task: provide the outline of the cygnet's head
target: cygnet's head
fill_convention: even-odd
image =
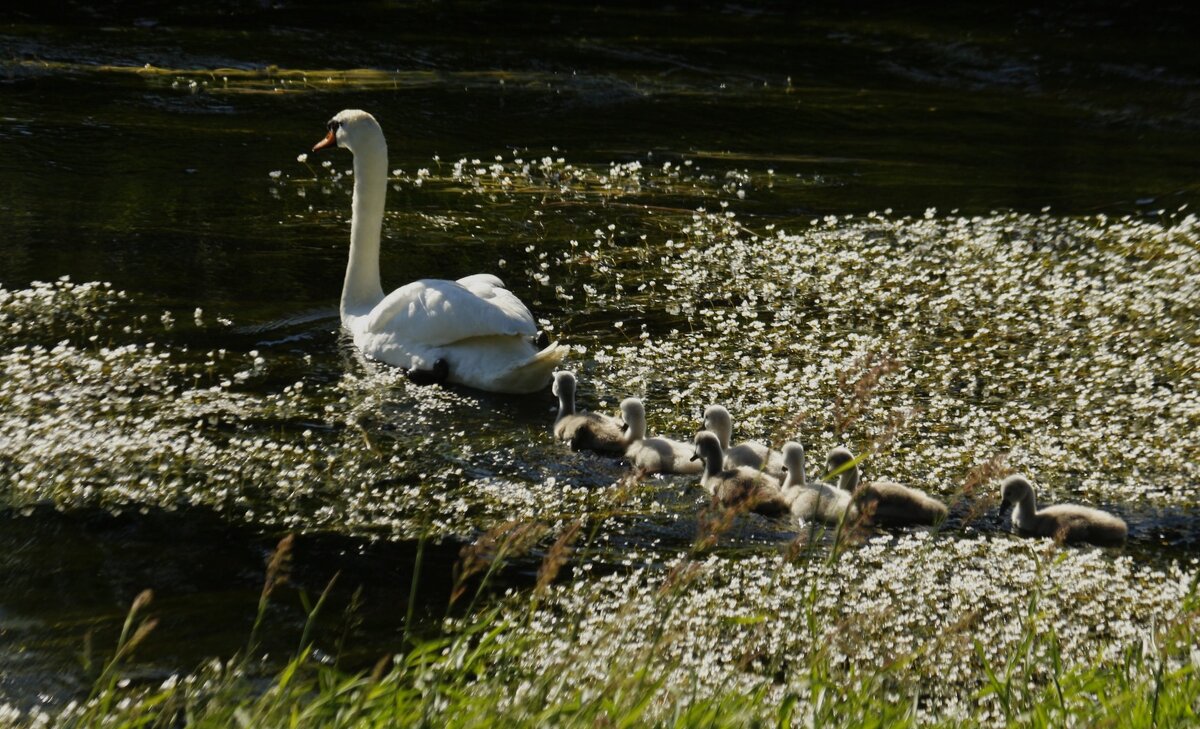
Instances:
[[[731,435],[732,427],[732,419],[727,409],[720,405],[710,405],[705,409],[703,417],[703,426],[705,430],[718,434],[722,434],[727,438]]]
[[[699,431],[694,438],[695,451],[690,461],[703,460],[707,463],[714,460],[719,464],[723,456],[720,442],[716,435],[709,431]]]
[[[841,468],[855,459],[854,455],[847,447],[839,446],[830,450],[827,456],[826,465],[827,471],[831,473]]]
[[[573,402],[576,390],[576,381],[574,373],[565,369],[554,373],[554,377],[552,385],[552,393],[558,397]]]
[[[1025,476],[1021,474],[1014,474],[1005,479],[1002,483],[1001,490],[1001,508],[1003,509],[1005,505],[1018,503],[1028,495],[1033,492],[1033,488],[1031,484]]]
[[[340,112],[327,122],[327,135],[311,149],[315,152],[334,146],[345,148],[352,152],[383,140],[382,129],[372,115],[364,111],[355,109],[348,109]]]
[[[793,473],[802,474],[804,470],[805,453],[802,445],[796,442],[788,442],[783,447],[782,451],[784,464],[783,469],[785,473]]]
[[[641,400],[635,397],[623,399],[619,406],[623,421],[622,431],[633,434],[634,439],[645,438],[646,419],[644,406]]]

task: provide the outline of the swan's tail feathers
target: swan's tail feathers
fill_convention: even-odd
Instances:
[[[525,394],[540,391],[551,384],[553,373],[569,351],[570,347],[556,343],[551,343],[524,362],[512,368],[497,380],[497,391]]]
[[[449,362],[449,381],[486,391],[516,394],[526,394],[540,391],[551,384],[553,372],[569,351],[569,346],[553,343],[536,352],[527,338],[519,336],[499,336],[495,337],[480,337],[458,342],[451,346],[439,349]]]

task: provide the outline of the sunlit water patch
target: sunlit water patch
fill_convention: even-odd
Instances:
[[[1115,504],[1196,505],[1200,494],[1199,440],[1200,410],[1197,321],[1200,305],[1200,248],[1196,217],[1183,212],[1155,219],[1058,218],[1048,214],[893,218],[879,214],[764,224],[724,211],[700,211],[669,240],[623,246],[600,229],[584,250],[550,255],[565,283],[559,298],[615,311],[630,343],[591,342],[589,354],[613,395],[645,394],[658,428],[685,433],[697,428],[704,405],[720,401],[734,412],[741,437],[800,441],[818,456],[840,441],[859,451],[886,450],[867,464],[871,477],[894,478],[949,497],[960,490],[968,469],[1005,453],[1010,466],[1033,474],[1048,499],[1075,497]]]
[[[627,394],[646,397],[652,430],[690,439],[705,404],[721,402],[733,410],[738,437],[802,441],[816,461],[835,442],[869,453],[868,475],[911,483],[948,499],[989,497],[992,484],[961,494],[968,470],[998,457],[1034,476],[1045,502],[1067,498],[1097,501],[1134,515],[1145,506],[1194,508],[1198,499],[1200,402],[1197,370],[1200,251],[1196,217],[1185,210],[1148,219],[1013,214],[837,217],[763,220],[734,214],[729,203],[772,193],[774,175],[728,169],[718,174],[689,160],[587,166],[548,156],[524,160],[519,152],[487,161],[463,159],[392,174],[396,190],[429,187],[527,214],[531,241],[517,258],[496,265],[535,304],[544,327],[577,350],[570,365],[583,373],[586,404],[608,409]],[[507,518],[568,518],[593,512],[625,470],[614,461],[567,453],[549,440],[552,400],[512,408],[513,400],[464,391],[413,387],[396,372],[364,361],[327,333],[337,327],[332,317],[285,323],[283,331],[239,330],[233,321],[199,312],[147,314],[104,285],[61,283],[2,293],[4,458],[11,503],[201,504],[264,523],[411,537],[427,531],[465,536]],[[283,201],[316,188],[328,192],[307,213],[344,212],[349,179],[334,166],[307,166],[307,173],[270,175]],[[421,223],[444,236],[471,222],[471,205]],[[639,494],[636,508],[663,513],[660,479]],[[650,202],[711,196],[711,206],[694,211]],[[240,347],[196,347],[221,338]],[[687,491],[686,480],[672,480],[666,489]],[[325,340],[291,346],[318,331]]]
[[[282,383],[279,374],[293,374],[308,357],[290,349],[193,352],[187,345],[151,342],[151,331],[169,343],[170,313],[153,322],[143,315],[124,325],[119,314],[128,297],[105,286],[62,281],[25,290],[0,292],[0,326],[10,345],[0,359],[0,401],[3,412],[0,464],[7,483],[6,500],[14,508],[46,501],[63,506],[150,507],[207,506],[238,520],[306,530],[332,530],[400,537],[422,534],[469,536],[473,531],[509,519],[566,520],[604,508],[604,494],[624,472],[614,461],[564,453],[548,438],[548,423],[517,422],[500,400],[483,405],[476,394],[413,386],[396,371],[349,357],[345,372],[327,380],[327,372]],[[624,506],[656,511],[650,489],[631,497],[623,491]],[[55,345],[28,342],[62,337]]]
[[[602,406],[630,394],[647,398],[653,427],[689,437],[705,405],[719,401],[733,409],[743,435],[772,441],[799,438],[818,457],[837,442],[890,453],[869,463],[870,476],[902,479],[946,495],[957,493],[969,468],[999,456],[1040,480],[1044,497],[1077,496],[1116,505],[1195,506],[1200,495],[1197,379],[1200,231],[1187,207],[1146,217],[1069,217],[1035,214],[893,216],[890,210],[863,215],[760,219],[733,210],[804,182],[767,171],[711,167],[692,158],[615,164],[597,169],[549,156],[528,160],[518,152],[393,173],[395,190],[432,186],[504,205],[541,195],[541,203],[521,210],[537,231],[519,264],[539,303],[555,301],[562,314],[542,322],[578,348]],[[290,182],[300,195],[313,184],[337,190],[345,176],[312,169],[318,176]],[[669,202],[708,200],[692,213]]]

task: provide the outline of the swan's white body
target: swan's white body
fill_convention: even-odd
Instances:
[[[334,144],[349,149],[354,154],[354,184],[350,250],[340,305],[341,322],[357,346],[367,357],[408,369],[432,369],[436,360],[444,360],[448,368],[446,380],[482,390],[509,393],[528,393],[543,389],[550,381],[552,372],[568,349],[555,343],[539,351],[535,345],[537,326],[529,309],[492,274],[478,274],[455,280],[423,279],[406,284],[385,297],[380,283],[379,264],[380,239],[387,184],[387,148],[381,128],[371,115],[355,109],[340,112],[330,123],[330,136],[316,148]]]

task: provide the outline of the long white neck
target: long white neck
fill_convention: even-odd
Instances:
[[[379,268],[379,252],[387,182],[387,146],[381,134],[376,138],[366,139],[354,153],[354,181],[350,249],[340,306],[342,320],[346,321],[348,314],[360,314],[372,308],[383,299]]]

